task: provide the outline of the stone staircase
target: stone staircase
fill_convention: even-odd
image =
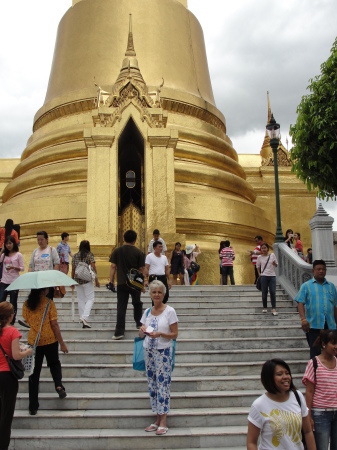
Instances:
[[[80,324],[71,318],[71,294],[56,302],[62,334],[68,346],[69,354],[61,354],[64,382],[68,397],[62,401],[57,397],[48,367],[43,367],[40,384],[40,408],[36,417],[28,414],[28,381],[26,377],[20,383],[12,432],[11,449],[65,449],[99,450],[108,449],[224,449],[245,450],[248,411],[253,400],[263,392],[259,377],[261,366],[266,359],[277,357],[285,359],[291,366],[295,383],[299,388],[309,355],[307,345],[299,324],[296,308],[279,287],[277,291],[278,317],[262,313],[261,295],[254,286],[177,286],[171,290],[169,302],[176,310],[180,322],[176,356],[176,366],[173,373],[171,389],[171,412],[168,418],[169,433],[160,437],[143,429],[153,421],[144,373],[134,371],[132,367],[133,339],[138,334],[133,319],[131,301],[128,309],[125,339],[121,341],[112,341],[116,312],[116,294],[99,288],[95,293],[96,299],[90,319],[93,329],[82,329]],[[150,305],[150,296],[146,293],[143,297],[144,308]],[[25,296],[21,293],[19,311]],[[21,330],[25,338],[28,332]]]

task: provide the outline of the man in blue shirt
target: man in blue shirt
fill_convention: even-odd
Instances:
[[[295,300],[298,304],[298,310],[301,320],[301,324],[302,328],[305,333],[310,349],[310,358],[317,356],[321,353],[321,349],[313,346],[322,329],[336,329],[337,317],[337,292],[334,284],[325,280],[326,270],[326,263],[322,260],[315,260],[313,263],[313,271],[314,277],[310,280],[302,284],[301,288],[295,298]]]
[[[57,251],[59,255],[62,268],[62,270],[60,269],[64,273],[68,274],[69,268],[69,254],[72,258],[74,256],[72,255],[70,247],[68,243],[69,238],[69,234],[67,232],[63,232],[61,236],[62,241],[57,245]],[[64,268],[62,267],[65,266]]]

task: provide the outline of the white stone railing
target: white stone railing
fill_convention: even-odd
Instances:
[[[274,252],[278,261],[278,266],[276,270],[277,277],[277,281],[290,297],[293,301],[302,284],[312,278],[313,274],[312,269],[312,264],[308,264],[293,251],[284,243],[279,244],[275,243],[273,246]]]

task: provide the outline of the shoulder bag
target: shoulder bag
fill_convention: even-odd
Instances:
[[[127,286],[132,289],[137,291],[142,292],[144,288],[144,275],[139,270],[134,268],[128,269],[126,263],[125,258],[124,249],[125,248],[121,247],[121,254],[125,273],[126,281]]]
[[[295,390],[291,392],[293,392],[296,398],[298,404],[299,404],[301,410],[301,401],[298,393],[297,390]],[[307,447],[303,431],[302,429],[302,442],[304,449],[305,450],[307,450],[308,447]],[[315,378],[316,376],[316,368],[315,370]],[[301,411],[301,415],[302,417],[302,413]]]
[[[261,280],[261,276],[264,271],[266,268],[268,264],[270,259],[270,254],[268,258],[268,259],[258,279],[257,278],[256,287],[259,291],[262,291]]]
[[[39,331],[34,344],[32,348],[33,348],[33,352],[32,355],[27,356],[21,361],[23,361],[24,369],[28,376],[32,375],[34,370],[35,364],[35,358],[36,348],[38,344],[43,325],[45,321],[49,308],[51,300],[49,300],[45,308]]]
[[[89,282],[91,281],[93,282],[95,281],[97,276],[95,272],[92,268],[91,265],[84,261],[80,261],[77,265],[75,271],[75,277],[81,280]]]
[[[22,360],[15,360],[14,358],[10,358],[6,353],[4,349],[0,343],[0,347],[8,363],[11,372],[15,379],[19,380],[23,378],[25,371],[23,363],[22,365]]]

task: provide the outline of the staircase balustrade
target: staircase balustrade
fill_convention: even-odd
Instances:
[[[273,249],[278,261],[278,266],[276,269],[277,281],[290,297],[293,301],[302,284],[312,278],[312,264],[308,264],[284,243],[279,244],[275,243]]]

